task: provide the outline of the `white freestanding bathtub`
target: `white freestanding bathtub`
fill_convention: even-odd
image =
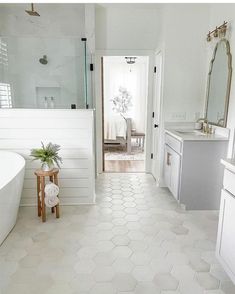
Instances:
[[[20,155],[16,153],[5,151],[0,151],[0,244],[2,243],[14,226],[16,222],[20,201],[23,184],[25,167],[25,162],[24,158]]]

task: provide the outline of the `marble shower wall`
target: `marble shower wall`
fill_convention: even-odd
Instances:
[[[0,9],[1,44],[6,45],[7,64],[0,64],[0,82],[10,84],[12,93],[12,99],[13,107],[26,108],[50,108],[54,106],[56,108],[69,108],[72,103],[76,104],[78,108],[84,108],[85,103],[84,98],[84,44],[80,39],[85,36],[85,5],[81,4],[55,4],[39,4],[34,7],[39,12],[41,16],[37,17],[28,16],[24,10],[28,8],[28,4],[1,4]],[[47,56],[48,62],[45,66],[38,61],[43,55]],[[46,107],[45,96],[48,97],[48,104]],[[50,97],[54,97],[52,104]]]

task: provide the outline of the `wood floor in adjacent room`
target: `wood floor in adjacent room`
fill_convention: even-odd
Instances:
[[[143,172],[145,171],[145,167],[144,160],[105,160],[105,172]]]

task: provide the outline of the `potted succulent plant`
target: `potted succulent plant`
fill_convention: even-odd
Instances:
[[[58,155],[59,149],[60,151],[60,146],[56,144],[49,143],[45,146],[42,141],[41,144],[42,144],[42,148],[36,149],[32,149],[31,152],[31,156],[35,158],[32,160],[40,160],[42,164],[42,170],[45,171],[49,171],[53,169],[55,164],[60,168],[60,164],[58,163],[62,163],[62,158]]]

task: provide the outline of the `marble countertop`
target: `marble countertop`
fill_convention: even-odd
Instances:
[[[227,158],[229,159],[221,159],[221,163],[229,170],[235,173],[235,159]]]
[[[227,141],[228,139],[229,138],[224,136],[214,133],[216,134],[206,134],[200,131],[201,130],[187,129],[165,129],[165,133],[166,133],[172,136],[181,141]]]

